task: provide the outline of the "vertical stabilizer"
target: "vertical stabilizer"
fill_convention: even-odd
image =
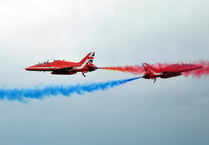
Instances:
[[[85,64],[89,63],[89,64],[93,63],[94,55],[95,57],[95,52],[91,52],[87,54],[80,62],[81,64]]]

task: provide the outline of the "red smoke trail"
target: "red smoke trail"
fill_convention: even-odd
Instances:
[[[196,77],[200,78],[200,77],[209,75],[209,62],[203,61],[196,61],[198,62],[190,63],[182,63],[184,62],[172,64],[166,63],[161,63],[151,64],[150,66],[154,68],[156,72],[167,72],[165,71],[174,72],[178,71],[181,72],[183,70],[190,70],[191,66],[183,65],[185,64],[189,64],[198,66],[202,66],[203,68],[195,70],[184,72],[183,73],[183,74],[185,77],[190,76]],[[130,66],[126,66],[108,67],[99,67],[99,69],[103,69],[110,70],[118,71],[131,73],[137,75],[143,75],[145,73],[144,68],[143,66],[135,65],[134,66],[128,65]]]
[[[112,67],[99,67],[99,69],[113,70],[116,71],[127,72],[137,75],[145,73],[144,72],[144,68],[142,66],[136,65],[134,66],[126,66],[120,67],[122,66]]]
[[[202,60],[196,63],[193,64],[204,66],[202,67],[204,68],[196,70],[187,72],[184,72],[184,76],[191,76],[200,78],[200,77],[209,75],[209,62],[203,61]]]

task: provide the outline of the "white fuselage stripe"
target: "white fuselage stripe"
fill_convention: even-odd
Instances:
[[[80,69],[84,68],[84,67],[88,62],[89,60],[93,60],[91,59],[86,59],[86,60],[81,66],[77,67],[72,67],[75,69]]]

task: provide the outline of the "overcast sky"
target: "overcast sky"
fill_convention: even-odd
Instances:
[[[90,51],[96,51],[94,63],[98,66],[119,66],[140,64],[144,62],[152,63],[165,62],[173,63],[181,61],[188,62],[199,60],[209,61],[209,0],[203,0],[87,0],[17,0],[0,0],[0,65],[1,69],[0,82],[0,88],[20,88],[62,84],[70,85],[121,79],[133,77],[133,74],[100,70],[86,74],[86,79],[80,73],[72,76],[53,76],[48,73],[36,72],[26,72],[24,68],[44,60],[63,59],[71,61],[78,61]],[[0,143],[6,145],[21,145],[25,144],[36,145],[89,145],[154,145],[183,145],[187,144],[194,145],[209,145],[209,139],[209,77],[197,78],[182,76],[164,80],[158,80],[155,84],[148,80],[138,80],[112,89],[79,95],[73,95],[69,97],[57,96],[46,98],[42,100],[32,100],[27,103],[4,101],[0,100]]]

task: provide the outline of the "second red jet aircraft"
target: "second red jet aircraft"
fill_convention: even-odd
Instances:
[[[190,71],[203,68],[203,66],[194,64],[174,64],[166,65],[163,67],[161,67],[159,68],[152,65],[146,64],[148,63],[143,63],[142,66],[144,67],[145,75],[144,73],[143,78],[148,79],[154,79],[154,83],[156,81],[157,77],[163,78],[167,78],[174,77],[182,75],[183,71],[184,72]]]

